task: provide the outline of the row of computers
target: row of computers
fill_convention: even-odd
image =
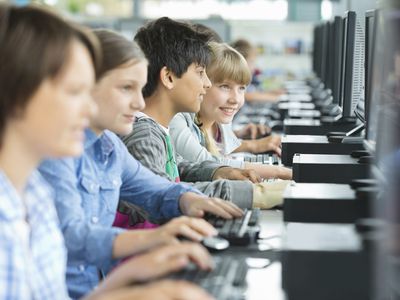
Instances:
[[[337,104],[339,113],[330,124],[324,119],[290,118],[290,112],[286,115],[282,145],[282,161],[292,166],[295,183],[285,190],[283,214],[287,227],[286,242],[282,255],[282,274],[283,286],[289,299],[398,299],[400,295],[397,285],[400,267],[399,226],[400,207],[398,203],[400,128],[400,11],[393,9],[384,9],[367,12],[364,16],[356,16],[355,12],[347,12],[343,18],[337,17],[332,22],[317,26],[314,32],[316,45],[313,68],[318,77],[309,82],[313,103],[322,99],[315,96],[315,90],[326,99],[331,94],[333,104]],[[333,129],[343,128],[345,132],[329,132]],[[359,24],[365,20],[365,32]],[[323,114],[325,108],[321,107],[319,111]]]
[[[400,231],[398,227],[400,212],[398,201],[400,126],[400,43],[399,39],[400,15],[398,9],[384,9],[366,12],[365,17],[350,11],[342,17],[337,16],[330,22],[318,25],[314,28],[314,44],[313,67],[316,77],[306,81],[287,82],[287,94],[282,96],[278,105],[248,107],[245,111],[251,116],[261,112],[264,120],[279,120],[283,121],[282,164],[293,167],[294,183],[287,188],[284,197],[283,218],[287,225],[286,245],[282,255],[282,275],[283,287],[289,299],[387,299],[396,299],[399,295],[394,283],[399,277]],[[365,22],[364,31],[360,23]],[[376,252],[385,254],[377,257]],[[390,273],[380,270],[389,269]]]
[[[400,29],[400,11],[382,9],[367,12],[364,17],[350,11],[342,17],[335,17],[332,21],[315,26],[314,34],[313,69],[316,76],[306,81],[293,81],[286,84],[287,94],[282,96],[278,104],[250,107],[244,110],[250,118],[282,122],[282,163],[293,167],[294,183],[288,186],[284,194],[283,219],[287,227],[280,259],[282,264],[282,286],[288,300],[339,299],[396,299],[399,295],[396,283],[399,278],[400,231],[397,225],[400,219],[400,206],[397,201],[397,187],[400,158],[400,40],[397,36]],[[241,219],[227,222],[220,219],[209,220],[219,229],[221,236],[231,242],[230,249],[216,253],[217,268],[210,273],[188,268],[175,276],[199,283],[218,299],[245,299],[246,287],[246,275],[249,268],[245,261],[246,256],[253,256],[257,251],[257,243],[260,231],[258,210],[251,210]],[[276,255],[262,253],[262,257],[277,259]],[[364,30],[359,22],[365,22]],[[389,218],[389,222],[383,222],[384,218]],[[220,250],[227,247],[220,245]]]

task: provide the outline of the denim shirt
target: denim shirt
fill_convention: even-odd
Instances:
[[[187,185],[172,183],[165,179],[152,173],[131,156],[120,139],[110,131],[105,131],[100,137],[88,128],[85,133],[86,137],[84,153],[81,157],[46,161],[38,168],[42,174],[54,188],[56,196],[56,206],[68,251],[67,281],[70,297],[79,298],[99,284],[98,269],[107,270],[112,263],[112,247],[115,236],[124,230],[112,227],[118,203],[120,198],[142,207],[155,219],[162,221],[181,215],[178,200],[181,194],[190,191],[199,193]]]

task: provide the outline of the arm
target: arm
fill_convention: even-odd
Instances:
[[[243,140],[241,145],[236,149],[232,152],[248,152],[256,154],[257,153],[261,153],[271,151],[273,151],[280,156],[281,154],[281,140],[280,136],[274,135],[266,137],[260,139],[252,140]]]
[[[208,152],[206,148],[200,143],[199,139],[189,126],[196,126],[193,121],[188,120],[189,115],[185,115],[180,113],[174,117],[169,125],[170,127],[170,134],[175,147],[175,151],[185,159],[189,161],[197,162],[208,160],[215,161],[219,161],[219,157],[215,156]],[[192,122],[189,125],[188,122]]]
[[[193,162],[214,161],[226,165],[237,168],[243,168],[243,162],[223,157],[218,157],[211,154],[201,143],[199,139],[189,126],[196,126],[193,121],[191,124],[188,116],[179,112],[173,119],[170,124],[170,133],[177,155],[188,161]]]

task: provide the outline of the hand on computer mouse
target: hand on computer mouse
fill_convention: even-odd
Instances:
[[[204,246],[210,251],[219,251],[224,250],[228,248],[230,244],[229,241],[221,237],[217,236],[211,236],[203,239],[201,243]]]

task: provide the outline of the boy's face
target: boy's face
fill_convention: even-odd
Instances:
[[[136,113],[144,109],[145,105],[142,93],[142,89],[147,80],[147,63],[144,61],[131,61],[125,65],[110,71],[97,83],[93,94],[99,109],[99,113],[91,119],[90,126],[97,134],[101,134],[106,129],[114,132],[118,134],[125,135],[131,132]]]
[[[204,98],[204,102],[201,104],[200,115],[201,117],[215,122],[224,124],[231,123],[234,116],[243,105],[244,103],[244,97],[246,89],[246,85],[241,84],[234,82],[230,80],[227,80],[221,83],[214,83],[211,89],[209,90]]]
[[[96,106],[91,96],[91,91],[94,85],[95,77],[92,62],[88,51],[84,46],[77,42],[72,42],[69,57],[60,73],[53,79],[47,79],[43,81],[28,103],[21,117],[17,117],[10,120],[10,126],[14,126],[18,135],[22,136],[40,158],[47,157],[74,156],[79,155],[83,152],[84,130],[89,125],[89,119],[96,111]]]
[[[174,75],[174,86],[171,92],[171,98],[175,105],[175,113],[184,112],[190,112],[195,113],[200,110],[200,105],[202,101],[207,89],[211,88],[211,83],[206,73],[205,67],[192,63],[188,68],[188,70],[179,78]]]

